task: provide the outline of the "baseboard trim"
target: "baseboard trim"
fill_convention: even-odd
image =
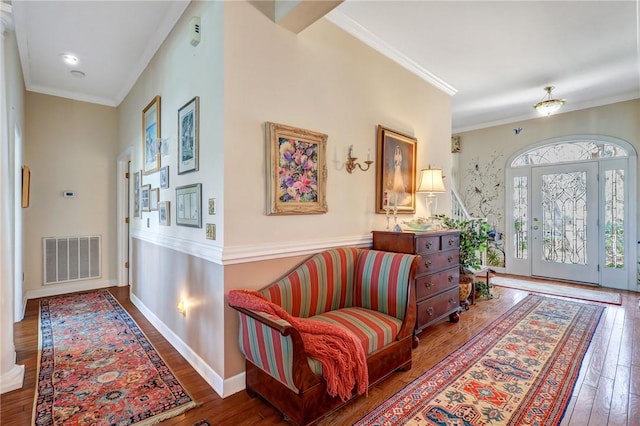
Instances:
[[[28,290],[26,294],[26,299],[33,299],[42,297],[46,297],[70,293],[82,291],[86,291],[115,286],[119,282],[116,280],[102,280],[98,281],[84,281],[67,284],[57,284],[51,285],[34,290]]]
[[[129,298],[132,302],[148,320],[163,336],[185,359],[203,378],[213,389],[218,395],[224,398],[242,390],[245,388],[244,372],[226,380],[221,377],[196,353],[177,335],[165,324],[148,308],[144,304],[135,294],[131,293]]]
[[[24,365],[14,365],[9,371],[1,375],[0,376],[0,394],[19,389],[23,387],[25,367]]]

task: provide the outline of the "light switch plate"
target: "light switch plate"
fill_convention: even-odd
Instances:
[[[210,198],[208,201],[208,211],[209,215],[215,215],[216,213],[216,199],[214,198]]]
[[[216,238],[216,225],[207,223],[206,226],[206,238],[210,240],[215,240]]]

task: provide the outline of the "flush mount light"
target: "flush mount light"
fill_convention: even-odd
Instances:
[[[85,73],[81,71],[77,70],[71,70],[70,73],[75,77],[79,78],[83,78],[85,75]]]
[[[543,89],[547,92],[547,96],[541,101],[532,106],[542,114],[548,116],[557,111],[566,101],[565,99],[553,99],[551,93],[554,88],[553,86],[548,86]]]
[[[66,53],[61,53],[60,56],[62,60],[66,63],[70,65],[74,65],[78,63],[79,61],[78,57],[74,55]]]

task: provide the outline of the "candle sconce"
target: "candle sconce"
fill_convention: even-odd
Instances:
[[[370,149],[367,155],[367,160],[363,162],[367,165],[365,169],[361,164],[356,161],[358,158],[353,156],[353,147],[354,146],[350,145],[346,162],[345,163],[346,172],[350,173],[358,167],[362,171],[367,171],[370,167],[373,162],[370,158]]]

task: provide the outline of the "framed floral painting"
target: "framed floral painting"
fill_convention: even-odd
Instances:
[[[376,182],[376,213],[385,213],[385,208],[397,208],[397,213],[415,214],[416,210],[415,188],[416,182],[416,155],[417,139],[402,134],[379,125],[377,136],[377,159]]]
[[[314,214],[322,214],[328,211],[326,200],[326,149],[327,135],[317,132],[275,123],[266,122],[266,131],[267,209],[267,215]]]

